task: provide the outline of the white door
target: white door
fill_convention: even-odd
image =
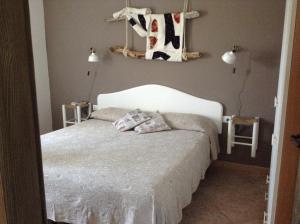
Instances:
[[[284,134],[286,117],[286,113],[288,94],[293,52],[295,24],[297,11],[297,0],[287,0],[286,5],[285,22],[284,29],[282,50],[279,83],[278,89],[277,100],[275,100],[276,110],[274,133],[272,140],[272,154],[270,174],[269,198],[268,205],[268,221],[267,223],[271,224],[275,223],[275,213],[277,206],[278,187],[279,185],[281,164]]]

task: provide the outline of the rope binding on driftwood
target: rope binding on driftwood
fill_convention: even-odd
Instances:
[[[125,36],[126,34],[125,39],[125,45],[123,51],[124,58],[125,56],[127,59],[128,55],[128,50],[129,34],[129,28],[127,19],[125,19]],[[130,4],[129,0],[126,0],[126,8],[130,6]]]
[[[184,43],[182,55],[183,60],[187,61],[188,60],[187,56],[187,52],[186,43],[187,42],[186,37],[186,18],[184,21],[184,39],[183,41]],[[189,6],[189,0],[185,0],[184,2],[184,6],[183,13],[186,14],[188,10]]]

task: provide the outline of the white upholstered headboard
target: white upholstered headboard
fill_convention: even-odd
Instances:
[[[97,100],[97,109],[109,107],[116,107],[130,109],[139,109],[147,111],[159,111],[163,113],[167,112],[188,113],[201,115],[211,119],[217,126],[220,134],[222,133],[222,129],[223,107],[220,103],[199,98],[168,87],[157,85],[145,85],[118,92],[98,95]]]

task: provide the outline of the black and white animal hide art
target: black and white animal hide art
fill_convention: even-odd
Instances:
[[[121,16],[126,16],[130,24],[137,33],[142,37],[146,37],[146,51],[145,58],[149,60],[161,60],[177,62],[182,62],[183,47],[184,35],[184,28],[185,22],[184,13],[151,14],[151,9],[144,9],[126,8],[114,14],[114,17]]]

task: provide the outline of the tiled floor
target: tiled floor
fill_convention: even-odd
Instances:
[[[263,224],[263,214],[266,207],[266,203],[264,199],[264,195],[267,188],[265,182],[267,170],[265,168],[255,167],[219,162],[215,165],[211,166],[207,172],[206,179],[200,183],[199,189],[194,193],[192,202],[183,212],[183,220],[181,224]]]

